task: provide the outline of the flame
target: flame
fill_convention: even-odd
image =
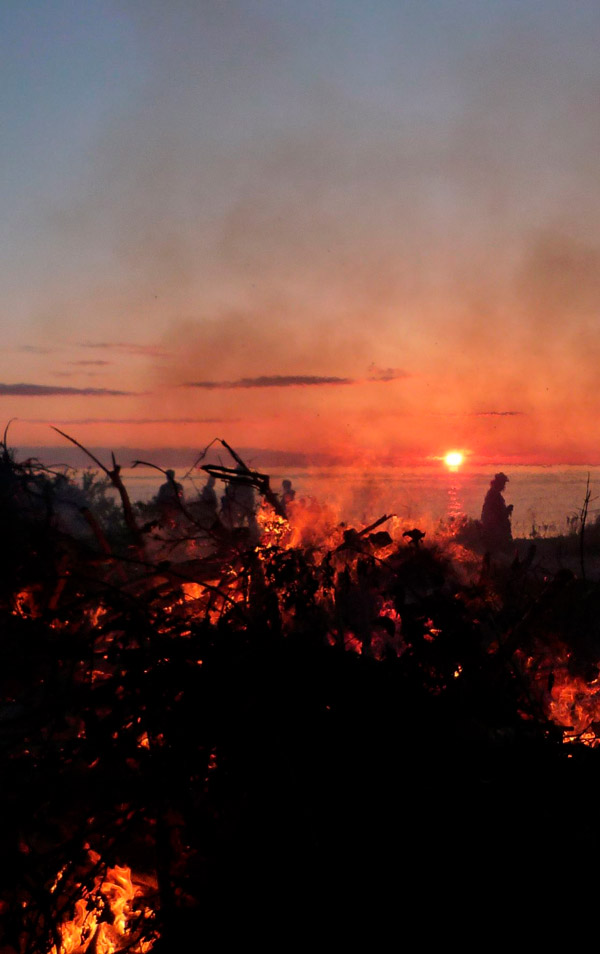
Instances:
[[[158,936],[156,931],[148,930],[148,925],[155,915],[146,898],[150,890],[155,890],[157,886],[153,882],[134,883],[131,870],[128,866],[115,865],[106,869],[105,877],[98,873],[94,878],[93,887],[80,886],[81,895],[74,904],[74,916],[59,926],[60,949],[53,945],[48,954],[92,954],[114,954],[126,950],[132,954],[147,954],[152,951]],[[63,868],[50,891],[55,892],[63,876]],[[97,864],[99,857],[95,852],[89,851],[90,862]],[[145,937],[141,937],[140,922],[142,922]]]
[[[260,529],[260,543],[262,547],[271,547],[275,546],[284,547],[289,547],[292,536],[292,529],[288,520],[280,516],[268,505],[264,504],[257,512],[257,522]]]
[[[275,546],[287,549],[298,547],[304,548],[315,547],[323,549],[333,548],[340,543],[339,515],[328,505],[308,496],[292,501],[288,506],[288,519],[281,518],[267,503],[262,505],[257,514],[257,522],[261,531],[260,546],[265,547]]]
[[[563,730],[564,743],[579,742],[589,747],[600,746],[600,676],[597,670],[593,670],[593,678],[584,678],[581,672],[573,672],[573,652],[557,643],[551,648],[538,646],[536,653],[526,656],[517,652],[516,657],[531,680],[548,719]]]
[[[589,683],[579,676],[573,676],[564,671],[555,674],[554,683],[550,692],[548,711],[551,720],[564,728],[564,742],[579,740],[590,747],[595,747],[600,744],[600,740],[596,735],[595,726],[600,723],[600,680],[596,679]]]

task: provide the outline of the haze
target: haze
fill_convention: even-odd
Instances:
[[[90,446],[202,447],[217,435],[238,446],[339,455],[350,461],[401,460],[417,463],[459,449],[472,460],[553,463],[598,463],[600,230],[598,179],[600,156],[600,8],[597,3],[520,0],[370,0],[127,0],[86,4],[70,0],[11,2],[0,7],[2,62],[2,341],[0,408],[15,444],[58,444],[54,423]]]

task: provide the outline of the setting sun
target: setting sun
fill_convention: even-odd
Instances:
[[[444,460],[445,464],[449,467],[455,468],[460,466],[464,460],[464,456],[461,452],[455,451],[450,451],[445,455]]]

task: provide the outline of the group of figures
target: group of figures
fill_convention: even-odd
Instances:
[[[237,528],[247,528],[251,537],[258,536],[259,530],[256,514],[257,508],[255,492],[251,484],[240,481],[231,481],[226,483],[225,490],[219,502],[215,487],[217,478],[210,474],[197,500],[189,505],[197,522],[208,531],[218,525],[232,532]],[[156,498],[156,502],[161,515],[161,522],[166,525],[173,525],[177,523],[185,505],[184,491],[182,485],[176,481],[174,470],[166,470],[167,481],[160,487]],[[279,500],[286,513],[295,497],[295,492],[289,479],[283,479]]]
[[[216,479],[210,475],[194,506],[195,515],[199,523],[209,531],[218,523],[229,531],[244,527],[248,529],[250,536],[258,535],[259,530],[256,518],[256,501],[254,489],[250,484],[231,482],[227,483],[220,504],[215,487]],[[513,543],[511,523],[513,505],[506,502],[502,494],[508,482],[507,474],[499,473],[493,477],[481,510],[481,536],[484,547],[491,552],[509,551]],[[176,524],[181,513],[184,502],[183,486],[175,478],[175,470],[166,470],[167,481],[159,488],[156,500],[163,524]],[[287,513],[296,495],[291,480],[283,480],[278,498]]]
[[[241,482],[228,482],[219,504],[215,487],[216,479],[211,475],[204,486],[194,507],[198,522],[208,530],[218,524],[231,531],[237,528],[248,528],[251,537],[259,532],[256,516],[256,506],[255,491],[251,485]],[[501,472],[494,475],[484,501],[481,517],[481,534],[484,547],[491,552],[501,552],[510,549],[513,543],[511,524],[513,505],[506,505],[503,493],[509,478]],[[174,470],[166,470],[167,481],[159,488],[156,500],[164,524],[172,524],[177,522],[184,503],[184,493],[182,485],[176,481]],[[295,498],[295,492],[289,479],[283,479],[279,499],[286,513]]]

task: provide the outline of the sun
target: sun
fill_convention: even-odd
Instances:
[[[461,452],[457,451],[449,451],[444,457],[444,461],[447,466],[451,468],[458,468],[464,461],[464,456]]]

